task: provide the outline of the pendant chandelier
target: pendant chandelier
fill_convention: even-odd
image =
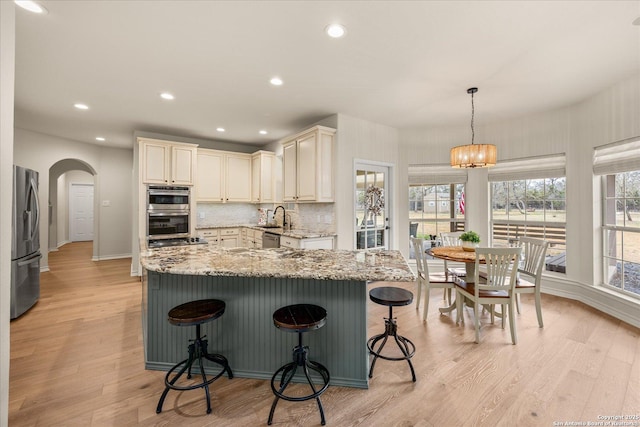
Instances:
[[[497,153],[496,146],[491,144],[474,144],[475,133],[474,130],[474,105],[473,96],[478,90],[476,87],[467,89],[467,93],[471,94],[471,103],[472,109],[471,122],[472,140],[470,144],[453,147],[450,152],[450,158],[451,166],[455,168],[466,168],[489,167],[496,165]]]

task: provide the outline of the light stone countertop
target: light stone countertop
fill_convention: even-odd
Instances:
[[[196,230],[209,229],[238,228],[244,227],[265,232],[276,234],[283,236],[301,239],[310,238],[335,237],[337,233],[312,231],[301,229],[294,229],[286,230],[281,227],[264,227],[252,224],[251,225],[243,224],[238,225],[226,225],[222,226],[218,225],[200,225],[196,226]]]
[[[221,248],[211,245],[188,245],[141,250],[141,262],[144,268],[150,271],[182,275],[196,275],[287,278],[331,280],[380,281],[391,281],[406,282],[415,280],[415,276],[400,251],[363,251],[312,249],[291,249],[285,248],[273,249]]]

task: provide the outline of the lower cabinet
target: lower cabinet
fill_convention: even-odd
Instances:
[[[295,238],[287,236],[282,236],[280,242],[280,246],[282,247],[294,249],[333,249],[333,237],[304,238]]]
[[[241,240],[240,229],[236,227],[237,228],[224,228],[220,229],[220,233],[219,246],[227,248],[235,248],[241,246]]]
[[[197,232],[198,237],[203,238],[207,241],[209,245],[213,245],[218,246],[219,240],[219,230],[217,229],[199,229]]]

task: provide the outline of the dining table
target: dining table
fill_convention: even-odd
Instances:
[[[444,260],[464,263],[465,267],[466,275],[464,279],[467,283],[473,283],[475,279],[476,257],[475,249],[471,250],[465,249],[461,246],[441,246],[427,249],[426,253],[430,254],[432,257]],[[455,300],[450,306],[438,308],[442,314],[452,312],[456,307]],[[484,259],[480,258],[480,263],[484,263]]]

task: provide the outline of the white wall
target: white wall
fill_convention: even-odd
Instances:
[[[556,153],[566,153],[567,169],[567,275],[547,274],[543,286],[544,291],[577,299],[640,327],[640,306],[637,302],[596,286],[602,282],[600,272],[600,198],[599,180],[594,178],[592,171],[593,147],[640,135],[640,74],[625,80],[579,104],[518,119],[476,127],[476,141],[480,143],[493,143],[497,145],[499,161],[503,160]],[[406,171],[406,164],[448,163],[450,147],[469,141],[468,129],[450,128],[404,130],[400,132],[402,169]],[[468,213],[478,212],[484,220],[474,222],[473,228],[488,230],[489,209],[486,173],[482,174],[470,170],[469,185],[482,194],[472,196],[470,186],[466,195]],[[399,204],[400,217],[408,223],[408,202]],[[408,237],[405,242],[400,242],[401,248],[408,247]]]
[[[13,174],[12,170],[13,158],[14,120],[15,43],[15,11],[13,2],[0,1],[0,427],[8,426],[9,365],[10,361],[10,298],[11,242],[12,188]]]
[[[403,234],[408,235],[408,222],[408,211],[402,219],[397,208],[401,202],[403,192],[405,200],[408,185],[406,169],[402,172],[398,170],[399,154],[399,137],[398,132],[395,128],[344,115],[337,114],[336,155],[334,159],[335,177],[335,202],[337,241],[337,249],[354,249],[355,230],[354,211],[354,160],[360,160],[384,163],[392,165],[390,181],[391,197],[385,201],[391,208],[391,216],[390,227],[391,231],[390,246],[393,250],[399,248],[399,236]]]
[[[110,207],[96,206],[94,215],[97,219],[98,228],[94,230],[94,259],[105,259],[130,256],[131,214],[131,195],[132,151],[128,149],[111,148],[69,140],[53,136],[16,128],[15,133],[14,158],[15,163],[38,171],[40,180],[39,195],[42,206],[47,206],[49,195],[49,169],[60,160],[69,159],[76,159],[91,166],[97,173],[95,181],[94,196],[97,206],[101,200],[111,200]],[[41,248],[49,248],[48,235],[48,209],[43,209],[40,221],[41,237]],[[48,252],[43,250],[42,268],[48,268]]]

